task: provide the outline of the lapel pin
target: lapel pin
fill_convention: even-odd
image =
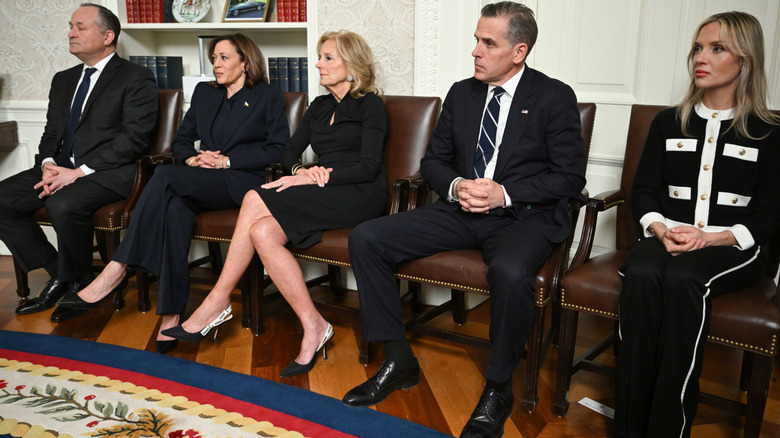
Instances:
[[[245,107],[249,107],[249,105],[245,100],[244,105]]]
[[[526,109],[525,109],[520,112],[523,114],[528,114],[529,111]]]

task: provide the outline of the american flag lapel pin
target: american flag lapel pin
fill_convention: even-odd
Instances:
[[[247,103],[245,100],[244,105],[245,107],[249,107],[248,101]]]

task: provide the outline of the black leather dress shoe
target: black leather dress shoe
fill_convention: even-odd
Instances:
[[[33,298],[16,308],[16,314],[21,315],[30,314],[50,309],[56,304],[58,300],[64,296],[68,290],[68,283],[66,282],[55,279],[50,279],[46,284],[38,297]]]
[[[499,390],[494,388],[487,384],[478,403],[470,418],[461,433],[460,438],[487,438],[502,437],[504,430],[504,425],[507,419],[512,412],[514,400],[511,388],[504,390]]]
[[[87,303],[78,296],[78,292],[88,286],[90,282],[72,282],[66,295],[60,301],[58,306],[52,314],[50,320],[53,322],[58,323],[66,321],[98,306],[100,301],[93,303]],[[126,279],[117,288],[121,288],[128,283]],[[111,294],[106,295],[110,296]]]
[[[377,404],[383,401],[392,392],[400,388],[405,389],[409,389],[418,385],[420,381],[421,370],[418,362],[415,357],[413,366],[408,367],[404,369],[400,368],[397,363],[385,360],[382,365],[375,375],[362,384],[349,391],[344,397],[342,401],[346,406],[368,406]]]

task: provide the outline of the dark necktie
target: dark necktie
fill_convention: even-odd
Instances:
[[[74,99],[68,118],[63,138],[63,142],[59,152],[55,158],[57,165],[72,168],[75,167],[70,158],[73,153],[73,135],[81,117],[82,109],[90,84],[90,78],[97,68],[87,68],[84,73],[84,77],[76,92]]]
[[[500,97],[506,92],[500,86],[493,89],[493,96],[488,104],[483,116],[480,134],[476,151],[473,171],[475,179],[484,177],[485,170],[494,153],[496,146],[496,141],[497,127],[500,110]]]

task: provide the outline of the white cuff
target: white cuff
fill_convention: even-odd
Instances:
[[[91,174],[95,172],[96,171],[92,169],[86,165],[81,165],[79,168],[84,172],[85,176]]]
[[[729,228],[732,233],[737,241],[737,247],[741,250],[747,250],[751,248],[755,245],[755,241],[752,235],[748,229],[742,224],[737,224]]]
[[[451,202],[456,202],[459,200],[454,189],[458,182],[463,180],[466,178],[460,177],[456,177],[451,183],[449,187],[448,193],[447,200]]]
[[[502,190],[503,190],[505,202],[504,208],[508,208],[512,206],[512,202],[511,199],[508,194],[505,187],[502,184],[501,186]]]
[[[655,212],[651,212],[644,215],[640,220],[640,224],[642,228],[645,237],[650,237],[654,235],[648,230],[649,226],[654,222],[661,222],[669,228],[665,218],[662,214]]]

